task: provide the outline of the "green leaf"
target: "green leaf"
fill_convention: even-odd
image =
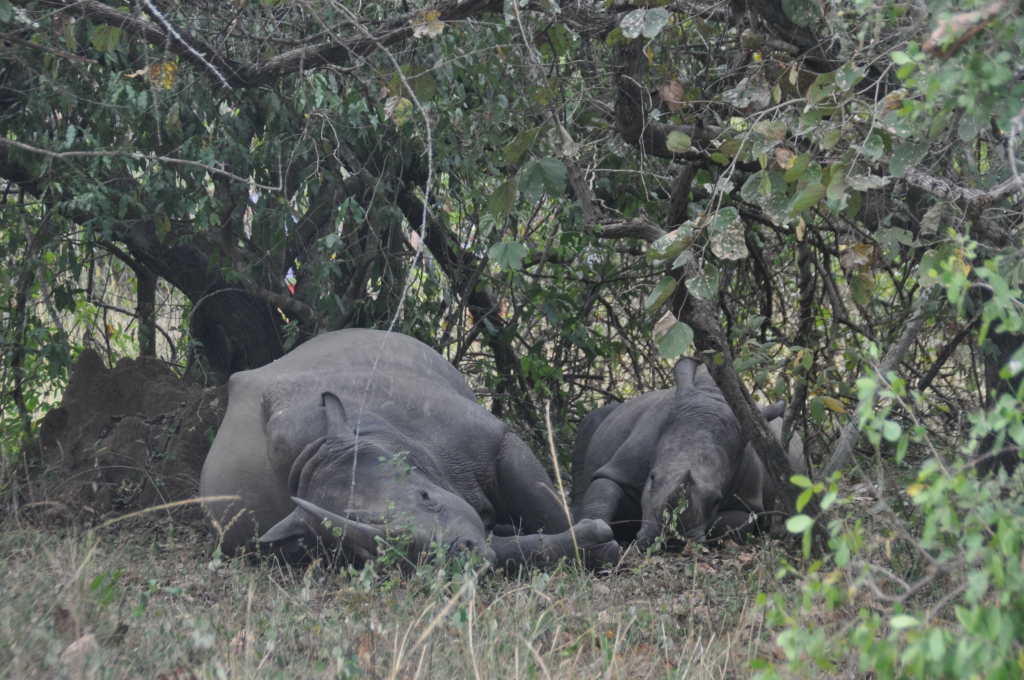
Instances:
[[[857,67],[852,63],[848,63],[836,71],[835,80],[836,85],[844,91],[848,91],[863,79],[865,72],[863,69]]]
[[[986,122],[989,117],[985,111],[981,110],[981,107],[976,107],[972,112],[964,115],[960,120],[958,127],[958,135],[962,142],[969,142],[975,139],[986,124]]]
[[[886,420],[883,425],[883,435],[886,440],[891,442],[895,442],[899,440],[903,433],[902,426],[897,422]]]
[[[179,102],[175,102],[170,108],[165,118],[164,124],[168,131],[176,134],[182,132],[182,124],[180,118],[180,109]]]
[[[806,171],[810,162],[810,156],[807,152],[798,156],[795,160],[793,166],[786,171],[783,178],[786,183],[791,183],[800,179]]]
[[[647,10],[642,31],[642,35],[646,38],[651,39],[657,36],[668,23],[670,18],[669,11],[661,8]]]
[[[847,183],[850,188],[857,191],[864,191],[881,188],[888,185],[891,181],[891,177],[883,177],[876,175],[861,175],[847,178]]]
[[[884,153],[885,147],[883,138],[879,134],[873,133],[865,140],[864,144],[859,147],[863,154],[871,160],[877,160],[881,158]]]
[[[718,151],[722,154],[730,158],[736,156],[742,148],[743,140],[739,138],[733,138],[725,141],[720,145]]]
[[[762,170],[750,175],[743,185],[740,192],[742,200],[748,203],[755,203],[762,194],[762,181],[768,175]]]
[[[691,327],[685,323],[681,322],[677,322],[669,330],[658,342],[658,350],[662,357],[667,359],[671,359],[681,355],[686,352],[692,343],[693,337],[693,331]]]
[[[821,398],[825,406],[834,412],[843,414],[847,413],[845,407],[841,401],[833,397],[823,396]]]
[[[786,523],[786,527],[789,532],[795,534],[800,534],[810,529],[814,522],[812,518],[803,514],[798,514],[788,519]]]
[[[712,263],[706,262],[703,273],[688,281],[687,285],[689,292],[699,299],[716,299],[718,292],[720,272]]]
[[[648,263],[652,263],[673,258],[690,247],[693,241],[692,228],[687,222],[651,243],[647,250],[646,257]]]
[[[692,250],[685,250],[673,261],[672,270],[677,269],[689,263],[693,258],[693,254]]]
[[[488,256],[502,269],[507,271],[512,270],[518,270],[522,269],[522,260],[527,256],[527,249],[521,244],[514,241],[504,241],[493,245],[488,251]]]
[[[641,35],[649,39],[655,38],[668,23],[670,16],[668,11],[662,8],[646,10],[640,9],[631,12],[624,17],[620,24],[620,28],[624,37],[631,39],[637,38]]]
[[[850,287],[855,301],[860,305],[866,305],[870,303],[875,287],[875,278],[868,272],[860,272],[850,280]]]
[[[790,480],[792,484],[800,488],[807,489],[813,487],[813,482],[807,477],[803,475],[793,475]]]
[[[539,202],[544,192],[544,182],[542,169],[537,161],[530,161],[524,165],[520,174],[519,183],[518,187],[524,198],[529,204],[535,204]]]
[[[75,24],[69,21],[65,21],[63,32],[65,43],[71,52],[76,52],[78,48],[77,40],[75,34]],[[9,8],[10,6],[7,0],[0,0],[0,21],[4,21],[3,16],[3,7],[5,3]]]
[[[908,54],[904,52],[900,51],[893,51],[890,56],[895,64],[900,66],[908,64],[913,62],[913,58]]]
[[[911,143],[902,144],[894,150],[890,162],[890,173],[896,177],[903,177],[907,169],[921,161],[926,156],[930,146],[926,143]]]
[[[837,164],[834,168],[833,173],[831,174],[829,183],[826,192],[826,196],[829,200],[836,201],[840,200],[844,194],[846,189],[846,185],[844,180],[842,164]]]
[[[116,48],[119,42],[121,32],[119,28],[105,25],[100,25],[95,27],[92,37],[92,44],[97,51],[104,52],[113,52]]]
[[[900,614],[893,617],[890,622],[890,627],[894,630],[899,630],[919,626],[921,622],[914,616],[904,614]]]
[[[666,276],[660,280],[645,301],[645,309],[653,311],[657,309],[667,301],[672,295],[678,283],[675,278]]]
[[[632,11],[623,18],[619,26],[623,36],[628,39],[634,39],[640,36],[644,28],[647,10],[639,9]]]
[[[794,215],[817,204],[821,199],[825,197],[826,191],[825,187],[819,183],[814,183],[809,185],[804,189],[794,198],[790,208],[790,214]]]
[[[812,418],[817,425],[821,425],[824,420],[825,412],[824,403],[820,397],[815,397],[810,401],[809,408]]]
[[[508,180],[501,184],[491,195],[488,200],[487,207],[487,212],[493,215],[497,223],[501,224],[509,213],[514,203],[516,195],[516,188],[514,180]]]
[[[748,252],[745,244],[744,225],[735,207],[724,207],[716,214],[709,225],[708,230],[712,252],[721,259],[732,260],[738,260],[748,257]]]
[[[557,198],[563,195],[565,191],[567,172],[567,168],[561,160],[551,157],[546,157],[541,159],[537,162],[540,169],[543,184],[549,195],[553,198]]]
[[[504,159],[507,164],[513,164],[519,161],[528,148],[532,145],[538,134],[540,127],[518,132],[513,141],[504,147],[503,154]]]
[[[785,123],[781,121],[760,121],[753,126],[753,131],[768,141],[776,142],[780,142],[785,139],[787,131],[787,127]]]
[[[5,23],[9,23],[11,20],[13,12],[9,0],[0,0],[0,22]]]
[[[670,152],[678,154],[686,153],[691,147],[691,138],[684,133],[677,131],[671,131],[667,137],[666,142],[666,146]]]
[[[573,41],[573,35],[564,24],[558,24],[548,29],[547,34],[555,55],[560,57],[566,55],[572,47]]]

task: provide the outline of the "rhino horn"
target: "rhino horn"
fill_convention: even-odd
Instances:
[[[677,387],[683,390],[693,387],[695,374],[699,364],[697,360],[691,357],[684,357],[678,361],[673,371]]]
[[[268,545],[275,543],[283,543],[290,540],[304,537],[309,534],[310,528],[306,522],[305,523],[298,512],[293,512],[284,519],[280,521],[272,527],[259,538],[259,544]]]
[[[314,528],[324,541],[336,541],[343,550],[349,550],[365,560],[376,556],[377,538],[384,538],[384,532],[376,527],[337,515],[301,498],[292,497],[292,501],[301,509],[313,516],[316,521]],[[329,520],[333,526],[341,529],[341,536],[335,536],[333,530],[324,526],[324,520]]]

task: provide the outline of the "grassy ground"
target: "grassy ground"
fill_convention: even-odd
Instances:
[[[476,580],[457,563],[441,568],[428,565],[411,574],[381,563],[360,572],[328,570],[315,565],[294,570],[267,562],[211,560],[212,540],[197,510],[189,509],[170,516],[142,515],[93,532],[74,527],[48,528],[34,520],[7,520],[0,533],[0,678],[70,677],[221,678],[225,677],[514,678],[598,677],[619,678],[727,678],[749,676],[749,660],[769,653],[762,613],[753,605],[756,594],[769,588],[782,553],[770,544],[722,547],[702,554],[630,555],[615,573],[591,574],[569,565],[510,577],[489,572]],[[96,641],[81,654],[65,652],[70,643],[92,633]]]

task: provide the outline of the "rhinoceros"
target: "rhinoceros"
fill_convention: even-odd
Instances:
[[[385,542],[404,535],[411,560],[430,552],[433,545],[477,553],[495,565],[509,567],[573,556],[578,548],[591,565],[617,561],[620,550],[609,527],[601,521],[581,522],[571,530],[568,515],[545,471],[523,441],[479,403],[457,370],[433,349],[409,336],[366,329],[351,329],[322,334],[271,364],[230,376],[228,409],[204,466],[199,487],[202,497],[228,497],[205,502],[226,554],[263,547],[291,560],[317,546],[338,549],[345,560],[358,563],[374,557]],[[488,545],[489,533],[498,525],[513,525],[519,535],[494,536]]]
[[[627,402],[607,404],[588,415],[580,425],[573,452],[572,510],[578,519],[601,519],[611,525],[618,541],[628,542],[635,538],[642,549],[648,547],[663,531],[666,514],[685,504],[676,528],[687,539],[697,541],[722,537],[725,533],[748,528],[751,514],[773,509],[776,493],[755,450],[747,443],[738,421],[706,368],[693,358],[683,358],[674,368],[675,387],[644,394]],[[760,409],[777,433],[781,435],[783,400]],[[802,469],[802,443],[794,436],[788,458]]]

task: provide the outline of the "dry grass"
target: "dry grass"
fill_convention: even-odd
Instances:
[[[2,678],[69,677],[110,678],[336,677],[401,678],[728,678],[749,676],[749,660],[767,652],[762,612],[753,605],[757,593],[777,586],[772,578],[781,555],[772,544],[719,548],[700,555],[629,556],[616,573],[593,575],[568,564],[509,577],[489,572],[474,580],[470,567],[425,565],[411,575],[381,563],[360,572],[331,570],[320,567],[283,568],[270,561],[211,560],[213,541],[195,508],[168,515],[147,514],[92,533],[73,526],[49,529],[27,519],[9,519],[0,531],[0,674]],[[76,659],[60,658],[70,643],[92,633],[98,644]]]

